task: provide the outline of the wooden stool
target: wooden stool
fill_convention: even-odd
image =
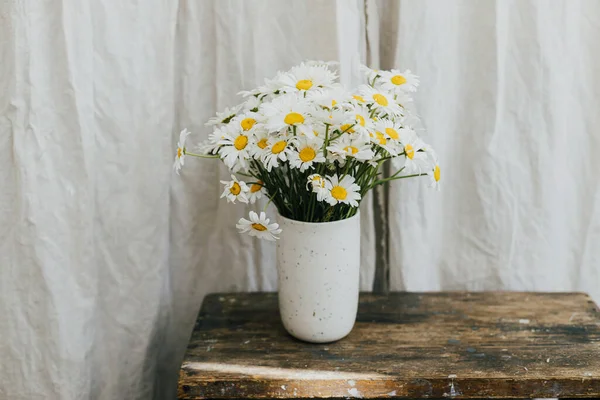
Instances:
[[[357,323],[350,335],[338,342],[327,344],[308,344],[296,340],[286,333],[279,319],[276,293],[213,294],[205,298],[180,371],[179,399],[226,399],[241,398],[264,399],[310,398],[490,398],[497,399],[520,398],[600,398],[600,311],[588,295],[578,293],[453,292],[449,293],[392,293],[388,295],[361,294]]]

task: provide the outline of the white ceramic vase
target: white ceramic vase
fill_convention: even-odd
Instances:
[[[282,230],[277,245],[277,259],[280,313],[284,327],[293,336],[304,341],[319,343],[336,341],[348,335],[353,328],[357,312],[359,289],[360,243],[360,216],[358,212],[355,216],[344,220],[321,223],[311,223],[292,220],[278,215],[278,222]]]

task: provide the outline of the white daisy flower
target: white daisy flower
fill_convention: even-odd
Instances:
[[[425,150],[425,153],[429,162],[429,167],[427,167],[431,170],[427,173],[430,178],[430,182],[429,187],[435,188],[436,190],[440,190],[440,181],[441,173],[438,158],[436,153],[430,145],[424,143],[422,149]]]
[[[371,107],[390,116],[402,116],[402,108],[395,102],[393,94],[387,91],[374,88],[363,84],[359,89],[359,92]]]
[[[190,133],[187,129],[183,129],[180,133],[179,142],[178,140],[177,147],[176,158],[173,167],[174,171],[179,175],[179,173],[184,164],[186,147],[185,149],[185,143]]]
[[[265,150],[268,146],[268,141],[270,137],[267,131],[263,129],[255,129],[253,132],[253,137],[250,145],[248,149],[248,153],[255,159],[260,159],[265,152]]]
[[[249,192],[247,193],[247,197],[251,205],[252,204],[253,204],[262,197],[262,195],[266,193],[266,189],[264,188],[264,184],[263,182],[259,180],[249,186]]]
[[[370,141],[379,147],[387,151],[389,155],[393,157],[398,155],[399,151],[401,151],[401,147],[398,142],[394,142],[393,140],[388,139],[387,135],[379,131],[374,131],[376,132],[370,133]]]
[[[267,143],[267,147],[264,150],[264,152],[261,157],[263,164],[269,173],[273,167],[278,167],[280,161],[284,162],[288,160],[288,157],[292,154],[293,150],[291,146],[294,140],[285,136],[277,136],[275,137],[270,137]]]
[[[338,108],[330,109],[321,108],[311,111],[311,115],[315,118],[314,119],[324,124],[327,124],[331,126],[337,126],[343,123],[348,119],[346,113],[342,110]],[[313,130],[315,130],[314,123],[313,125]]]
[[[322,153],[322,146],[323,142],[318,138],[308,136],[304,136],[297,139],[295,146],[297,150],[291,153],[289,157],[291,167],[295,168],[299,168],[302,173],[309,168],[314,168],[313,163],[318,163],[325,162],[326,160]]]
[[[381,71],[380,73],[381,79],[377,82],[384,89],[392,92],[396,94],[399,94],[403,92],[415,92],[419,84],[419,80],[417,76],[413,74],[408,69],[404,72],[394,69],[387,71]]]
[[[249,216],[250,220],[241,218],[236,225],[240,232],[241,233],[247,233],[252,236],[271,241],[279,239],[276,235],[282,232],[277,223],[270,224],[270,220],[266,216],[264,212],[260,212],[260,217],[255,211],[250,211]]]
[[[227,201],[233,203],[237,200],[244,203],[248,203],[247,193],[249,189],[245,182],[239,180],[233,175],[231,175],[232,181],[219,181],[225,185],[224,190],[220,198],[226,197]]]
[[[250,158],[249,149],[249,142],[250,138],[249,133],[240,129],[236,125],[233,128],[223,132],[223,139],[220,139],[217,144],[221,146],[218,152],[221,158],[226,165],[235,172],[241,168],[247,168],[248,164],[247,162]]]
[[[392,163],[396,168],[400,168],[404,167],[404,173],[412,173],[416,172],[420,173],[423,168],[427,166],[428,162],[428,157],[424,151],[421,151],[425,145],[411,128],[404,128],[403,130],[401,143],[405,157],[396,157],[392,159]],[[402,165],[402,160],[405,163]]]
[[[435,188],[436,190],[440,190],[440,177],[441,172],[440,169],[439,164],[436,164],[433,169],[433,170],[428,173],[428,174],[430,178],[430,183],[429,187]]]
[[[337,85],[333,85],[331,89],[321,89],[308,92],[306,96],[307,100],[323,108],[331,109],[337,106],[344,104],[350,100],[350,96],[348,92],[344,89],[342,85],[338,84]]]
[[[255,96],[259,97],[261,100],[266,94],[271,94],[281,89],[282,86],[281,77],[285,74],[279,70],[276,75],[273,79],[268,79],[268,78],[264,80],[265,83],[257,88],[247,91],[240,91],[238,94],[244,97]]]
[[[327,183],[326,179],[322,176],[318,174],[313,174],[307,177],[307,190],[311,190],[313,192],[317,194],[317,201],[324,201],[330,192],[327,188]]]
[[[337,175],[329,176],[327,183],[328,194],[325,200],[331,205],[335,205],[339,203],[348,204],[354,207],[358,207],[359,203],[358,202],[361,198],[360,192],[360,187],[354,183],[354,177],[346,174],[340,181]]]
[[[280,96],[268,103],[264,103],[260,108],[267,120],[265,128],[270,131],[280,131],[284,129],[295,127],[298,132],[308,133],[312,132],[312,128],[309,123],[311,107],[307,101],[302,97],[293,93]]]
[[[367,103],[367,102],[363,96],[359,94],[352,94],[351,97],[350,101],[352,104],[361,105],[366,105]]]
[[[253,112],[257,111],[261,103],[261,101],[258,96],[251,96],[243,103],[243,107],[244,111],[253,111]]]
[[[257,120],[260,117],[256,113],[252,112],[247,112],[235,118],[231,121],[233,125],[234,124],[238,125],[241,130],[246,131],[250,131],[256,126]]]
[[[375,121],[371,119],[369,110],[363,106],[355,106],[348,112],[347,116],[353,120],[352,126],[353,125],[352,129],[357,132],[365,138],[368,138],[373,131],[375,130],[374,125]]]
[[[381,133],[385,134],[386,138],[390,139],[395,142],[399,142],[401,139],[402,125],[394,121],[386,119],[382,119],[375,122],[375,129]]]
[[[210,118],[205,125],[208,126],[220,124],[226,124],[230,122],[236,115],[240,110],[242,106],[238,105],[230,108],[226,108],[223,112],[217,112],[215,117]]]
[[[378,75],[379,77],[380,72],[379,70],[373,69],[370,68],[365,65],[360,65],[360,71],[364,73],[364,74],[368,80],[369,84],[373,82]]]
[[[348,157],[352,157],[359,161],[370,161],[374,156],[374,154],[369,143],[361,138],[354,138],[346,136],[342,136],[341,138],[334,141],[331,145],[327,147],[327,150],[332,153],[334,159],[340,159],[344,160]]]
[[[282,85],[281,91],[285,92],[303,92],[331,86],[337,77],[335,73],[331,71],[324,65],[308,65],[303,63],[298,66],[293,67],[289,72],[284,74],[279,78]]]

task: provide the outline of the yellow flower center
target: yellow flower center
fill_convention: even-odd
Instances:
[[[241,192],[241,188],[239,184],[240,183],[234,182],[231,188],[229,189],[232,194],[236,196]]]
[[[319,136],[319,133],[315,130],[313,130],[314,137],[315,136]]]
[[[383,133],[382,133],[378,131],[374,133],[375,134],[379,142],[379,144],[384,145],[388,142],[387,141]]]
[[[313,82],[310,80],[299,80],[296,85],[296,88],[300,90],[308,90],[313,86]]]
[[[249,130],[253,127],[256,122],[256,120],[252,118],[244,118],[240,123],[241,126],[244,131],[248,131]]]
[[[250,191],[251,193],[255,193],[261,190],[262,188],[262,181],[258,181],[258,183],[255,183],[251,185]]]
[[[234,147],[238,150],[243,150],[247,145],[248,141],[248,137],[243,135],[241,135],[237,137],[234,142]]]
[[[372,96],[375,102],[381,106],[385,106],[384,107],[388,105],[388,101],[386,97],[384,95],[377,93]]]
[[[341,186],[336,186],[331,189],[331,196],[337,200],[345,200],[347,196],[347,193],[346,189]]]
[[[337,103],[338,102],[334,99],[332,99],[332,104],[331,102],[332,106],[333,108]]]
[[[434,169],[434,173],[433,175],[436,182],[438,182],[440,179],[440,168],[437,164]]]
[[[260,231],[265,231],[268,229],[262,224],[258,223],[254,223],[251,225],[253,229]]]
[[[395,130],[393,128],[389,128],[389,127],[385,129],[385,131],[391,139],[398,140],[399,138],[399,133]]]
[[[301,114],[294,112],[287,114],[285,118],[284,117],[284,122],[289,125],[301,124],[303,123],[305,119],[304,118]]]
[[[391,82],[395,85],[401,85],[407,82],[406,78],[404,76],[400,75],[396,75],[391,78]]]
[[[266,148],[267,146],[267,138],[262,138],[257,142],[257,146],[262,149]]]
[[[286,147],[287,146],[287,142],[285,141],[279,141],[272,146],[272,153],[274,154],[278,154],[282,152]]]
[[[411,144],[407,144],[406,146],[405,144],[405,152],[406,156],[410,159],[413,159],[415,152],[413,147]]]
[[[177,153],[177,158],[181,158],[183,154],[183,149],[179,147],[178,146]]]
[[[351,152],[352,155],[356,154],[359,151],[358,148],[357,148],[353,146],[346,146],[344,149],[345,152]]]
[[[313,186],[319,186],[322,188],[326,187],[325,186],[325,180],[320,177],[314,177],[313,179],[312,177],[312,182]]]
[[[299,153],[299,158],[304,162],[308,162],[312,160],[316,157],[316,153],[314,149],[310,147],[304,147]]]
[[[353,133],[355,132],[353,128],[350,128],[353,126],[350,124],[344,124],[343,126],[342,124],[340,128],[342,132]]]
[[[356,100],[361,102],[365,102],[364,98],[362,96],[358,95],[353,95],[352,97]]]
[[[357,114],[356,116],[356,120],[358,121],[360,125],[364,127],[365,125],[365,120],[363,116]]]

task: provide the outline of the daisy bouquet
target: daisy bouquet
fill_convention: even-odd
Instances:
[[[231,180],[223,181],[223,196],[229,202],[254,203],[264,195],[273,203],[281,215],[290,219],[308,222],[326,222],[345,219],[356,214],[361,201],[369,190],[386,182],[420,176],[428,176],[432,187],[439,188],[440,169],[434,150],[420,139],[415,129],[418,119],[412,110],[412,95],[417,89],[420,80],[408,71],[376,71],[363,66],[366,83],[350,91],[340,84],[333,63],[305,62],[286,72],[281,72],[254,90],[241,92],[245,102],[216,114],[207,124],[215,127],[207,142],[200,144],[197,152],[190,152],[185,144],[189,131],[181,131],[174,168],[178,174],[187,156],[221,159],[231,172]],[[237,225],[240,231],[269,240],[275,240],[281,231],[276,223],[271,223],[264,211],[259,214],[251,211],[248,219],[242,218]],[[382,166],[389,159],[394,171],[383,177]]]

